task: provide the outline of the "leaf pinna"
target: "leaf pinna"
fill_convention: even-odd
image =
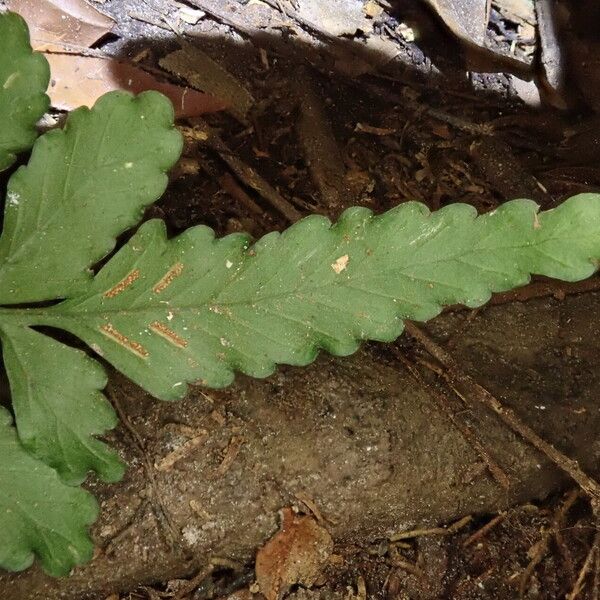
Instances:
[[[334,225],[323,216],[308,216],[282,233],[271,233],[253,243],[247,235],[235,234],[217,239],[210,228],[198,225],[169,240],[163,221],[149,220],[93,275],[92,267],[114,250],[117,236],[140,222],[145,208],[159,198],[167,185],[167,172],[179,157],[183,141],[173,124],[172,106],[160,93],[148,92],[135,97],[116,91],[101,98],[92,109],[81,108],[70,115],[63,129],[52,130],[37,139],[28,164],[17,169],[8,180],[3,231],[0,240],[0,337],[11,390],[14,418],[0,407],[0,569],[22,570],[37,556],[46,572],[59,576],[91,558],[93,546],[86,531],[98,512],[93,496],[77,487],[91,471],[106,481],[118,481],[124,470],[118,455],[97,437],[116,425],[116,414],[101,392],[107,381],[101,365],[89,355],[35,328],[44,326],[66,330],[157,398],[172,400],[182,397],[191,381],[216,388],[231,384],[236,370],[258,378],[271,374],[278,364],[307,365],[323,350],[342,356],[353,353],[364,340],[392,341],[402,333],[404,319],[428,320],[448,305],[482,306],[492,294],[526,284],[533,273],[575,282],[594,274],[600,257],[600,194],[581,194],[544,213],[530,200],[515,200],[479,217],[471,206],[454,204],[432,213],[424,205],[409,201],[379,216],[360,206],[346,211]],[[0,52],[0,168],[7,168],[33,141],[33,126],[47,107],[48,68],[42,56],[31,52],[23,20],[11,13],[0,15],[0,51],[10,39],[14,52]]]

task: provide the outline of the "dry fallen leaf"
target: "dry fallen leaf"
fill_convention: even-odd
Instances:
[[[52,78],[49,90],[52,106],[64,110],[72,110],[80,105],[91,106],[103,94],[112,90],[119,89],[137,93],[147,90],[157,90],[166,95],[173,103],[176,117],[193,117],[209,112],[215,112],[227,108],[226,103],[220,99],[197,91],[157,80],[154,76],[138,67],[113,60],[70,54],[57,54],[47,53],[46,57],[50,63]]]
[[[173,103],[177,117],[192,117],[225,109],[229,106],[228,102],[214,96],[158,80],[154,76],[138,67],[109,58],[83,56],[77,53],[91,46],[111,30],[115,22],[111,18],[99,12],[84,0],[6,0],[8,8],[18,11],[28,22],[34,49],[45,52],[51,68],[52,78],[49,94],[53,108],[72,110],[82,105],[92,106],[101,94],[117,89],[138,93],[147,90],[157,90],[169,97]]]
[[[294,583],[309,587],[315,583],[333,550],[333,542],[329,532],[309,516],[295,514],[291,508],[284,508],[282,512],[282,521],[281,528],[258,552],[256,560],[256,578],[262,594],[269,600],[279,600]]]
[[[465,42],[480,46],[484,46],[485,34],[489,18],[491,0],[425,0],[439,16],[453,33],[460,39]]]
[[[47,50],[72,52],[82,48],[88,48],[112,30],[115,23],[112,18],[100,12],[83,0],[6,0],[6,7],[17,12],[28,22],[32,44],[36,50]]]

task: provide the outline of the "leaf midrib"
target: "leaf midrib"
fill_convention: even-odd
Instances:
[[[51,311],[56,315],[63,315],[67,317],[77,317],[82,315],[135,314],[158,311],[162,312],[164,308],[174,309],[182,311],[205,309],[211,306],[253,306],[282,298],[312,293],[331,286],[353,288],[345,284],[367,281],[374,276],[370,274],[366,277],[349,277],[342,282],[332,281],[306,288],[298,287],[293,290],[261,297],[255,300],[225,301],[219,301],[218,295],[201,303],[184,305],[177,305],[176,300],[168,301],[163,306],[146,305],[134,308],[108,308],[104,306],[95,310],[77,310],[75,306],[71,310],[65,311],[59,310],[60,304]],[[477,248],[477,251],[470,250],[453,256],[406,265],[400,269],[394,267],[377,271],[375,276],[379,277],[387,274],[396,272],[398,276],[404,277],[462,290],[463,288],[457,287],[450,284],[412,276],[406,273],[406,271],[427,265],[449,263],[456,261],[461,261],[464,257],[477,254],[483,248]],[[565,241],[571,239],[581,239],[588,236],[549,238],[543,240],[538,244],[528,243],[501,247],[493,251],[515,250],[525,248],[537,249],[543,244],[554,241]],[[477,265],[469,264],[471,268],[494,273],[500,276],[530,274],[518,268],[512,274]],[[104,291],[83,299],[82,303],[102,295]],[[561,262],[555,257],[549,257],[554,261]],[[218,294],[222,293],[224,289],[219,289]],[[566,266],[571,266],[564,263],[560,263]]]

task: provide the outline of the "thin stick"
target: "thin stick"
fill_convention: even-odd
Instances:
[[[490,453],[485,447],[472,427],[458,419],[457,415],[450,405],[450,400],[439,390],[424,379],[412,363],[397,349],[392,346],[392,353],[403,363],[405,367],[416,381],[430,392],[431,396],[445,413],[467,442],[477,453],[484,462],[493,479],[504,489],[510,488],[510,480],[508,476],[505,472],[492,457]]]
[[[233,198],[237,200],[253,213],[258,216],[262,216],[264,212],[237,182],[230,173],[225,173],[219,178],[219,182],[224,191],[225,191]]]
[[[150,490],[150,494],[151,506],[158,522],[160,527],[171,549],[175,548],[177,545],[178,536],[176,535],[174,526],[164,505],[156,480],[153,466],[147,453],[144,439],[142,437],[132,424],[127,414],[124,410],[117,395],[108,390],[107,394],[113,405],[121,421],[124,425],[130,436],[134,444],[142,456],[142,462]]]
[[[215,19],[229,26],[234,28],[251,37],[255,32],[252,28],[243,25],[241,21],[235,19],[228,15],[226,10],[218,8],[218,5],[215,6],[215,2],[211,2],[207,0],[189,0],[189,3],[198,8],[204,11],[210,15]]]
[[[202,569],[184,586],[179,591],[175,596],[173,596],[172,600],[182,600],[186,596],[194,591],[214,570],[215,567],[211,562],[208,566]]]
[[[468,403],[476,401],[486,406],[497,414],[506,425],[519,434],[529,443],[548,458],[575,481],[589,498],[595,515],[600,514],[600,485],[580,468],[576,461],[568,457],[542,438],[519,418],[514,411],[504,406],[488,391],[462,370],[454,358],[442,348],[423,331],[413,323],[405,321],[405,330],[414,338],[435,358],[444,366],[446,370],[443,375],[457,393]],[[466,396],[456,389],[456,384],[464,386],[471,392]]]
[[[573,585],[576,578],[575,569],[571,552],[563,537],[564,520],[566,513],[560,511],[553,517],[553,529],[554,539],[557,547],[562,559],[568,579],[570,585]],[[575,499],[581,498],[581,489],[577,488],[569,493],[575,494]]]
[[[550,542],[556,530],[562,528],[567,514],[579,496],[579,490],[575,489],[570,492],[555,515],[552,524],[544,533],[541,540],[536,544],[537,548],[536,551],[522,575],[519,588],[519,592],[520,598],[524,598],[530,580],[536,568],[544,558],[549,550]]]
[[[480,540],[483,537],[500,523],[506,519],[507,513],[500,513],[466,539],[462,544],[464,548],[465,548]]]
[[[529,300],[534,299],[552,296],[562,300],[565,296],[570,295],[596,291],[600,290],[600,277],[596,276],[582,281],[573,283],[556,281],[538,281],[510,291],[496,294],[494,294],[487,305],[500,305],[515,302],[525,302]],[[444,309],[444,312],[448,311],[465,310],[473,310],[463,305],[452,305]]]
[[[276,209],[291,222],[297,221],[303,216],[286,199],[251,167],[245,163],[235,154],[206,122],[198,119],[195,128],[184,127],[180,128],[184,135],[207,146],[217,153],[243,183],[257,192]]]
[[[455,533],[472,521],[472,515],[468,515],[446,527],[425,528],[419,529],[415,529],[408,531],[400,532],[389,537],[389,541],[393,543],[401,540],[432,535],[440,535],[444,536],[451,535]]]

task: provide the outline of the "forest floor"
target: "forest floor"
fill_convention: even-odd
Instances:
[[[539,279],[519,291],[496,296],[490,306],[473,311],[455,306],[427,325],[411,329],[394,345],[369,344],[348,360],[322,357],[307,370],[284,368],[263,382],[240,377],[232,388],[217,392],[195,388],[181,404],[161,404],[112,371],[108,392],[123,421],[110,438],[131,465],[125,480],[119,485],[89,484],[102,500],[102,516],[93,533],[99,550],[94,561],[67,580],[51,581],[38,570],[0,577],[0,600],[251,599],[387,599],[598,599],[600,592],[600,553],[593,512],[585,491],[556,463],[488,409],[496,399],[514,410],[514,421],[525,424],[593,477],[600,476],[599,400],[600,278],[570,285]],[[164,218],[172,235],[198,224],[210,225],[220,235],[244,230],[257,238],[314,212],[336,219],[348,206],[361,205],[379,213],[412,199],[435,209],[460,201],[486,213],[513,198],[532,198],[547,210],[576,193],[600,191],[600,92],[584,58],[588,32],[577,13],[556,16],[545,2],[494,0],[480,40],[476,22],[455,22],[442,8],[462,2],[257,0],[96,0],[92,5],[115,20],[114,31],[81,55],[119,58],[175,83],[211,93],[227,102],[228,110],[178,120],[187,144],[165,195],[146,215]],[[256,552],[275,536],[282,519],[290,519],[298,540],[283,539],[284,550],[255,564]],[[303,546],[302,514],[308,516],[323,562]],[[560,19],[566,36],[553,41],[547,20]]]

